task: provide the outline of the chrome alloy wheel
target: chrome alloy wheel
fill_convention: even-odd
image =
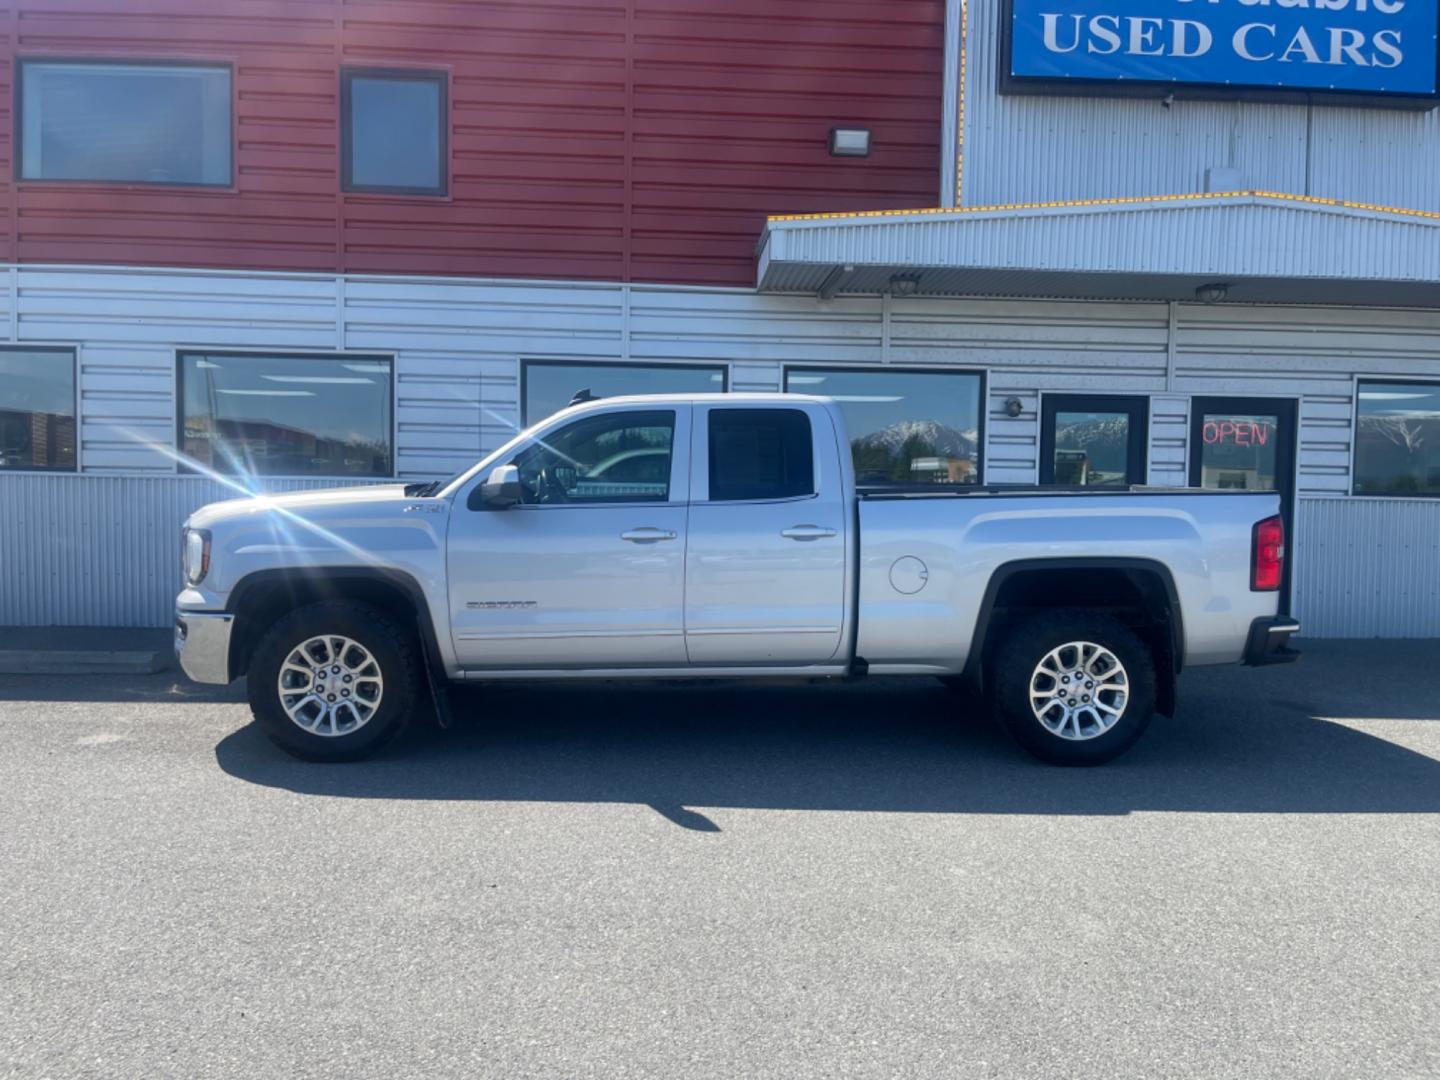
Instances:
[[[281,667],[278,682],[279,697],[283,709],[292,722],[308,733],[326,737],[348,735],[363,727],[375,714],[383,697],[383,677],[378,663],[366,648],[352,639],[338,635],[323,635],[310,638],[290,651]]]
[[[1107,733],[1124,715],[1130,694],[1129,680],[1123,665],[1114,653],[1100,645],[1089,642],[1077,641],[1062,645],[1049,652],[1036,666],[1030,681],[1030,704],[1035,717],[1052,734],[1071,741],[1084,741]]]

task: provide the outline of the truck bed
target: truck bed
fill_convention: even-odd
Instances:
[[[937,491],[920,489],[871,491],[859,500],[858,654],[877,672],[920,674],[952,670],[975,654],[976,628],[985,626],[1009,575],[1043,561],[1046,572],[1090,576],[1111,570],[1154,572],[1185,618],[1178,645],[1184,666],[1239,662],[1253,620],[1274,614],[1275,595],[1250,590],[1252,532],[1257,521],[1280,512],[1276,493],[1134,487],[1125,490],[1057,489],[1036,486]]]

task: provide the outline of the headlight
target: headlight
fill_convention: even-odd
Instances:
[[[182,554],[183,571],[186,583],[192,586],[197,585],[204,579],[210,567],[211,545],[211,535],[208,531],[186,528],[183,535]]]

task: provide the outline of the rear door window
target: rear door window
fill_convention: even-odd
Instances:
[[[804,497],[815,493],[814,467],[810,419],[803,411],[792,409],[764,409],[716,408],[709,413],[709,499],[713,501],[754,501]]]

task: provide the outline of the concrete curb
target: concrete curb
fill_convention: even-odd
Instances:
[[[88,675],[93,674],[154,674],[165,670],[168,665],[168,655],[154,650],[9,650],[0,650],[0,674]]]

